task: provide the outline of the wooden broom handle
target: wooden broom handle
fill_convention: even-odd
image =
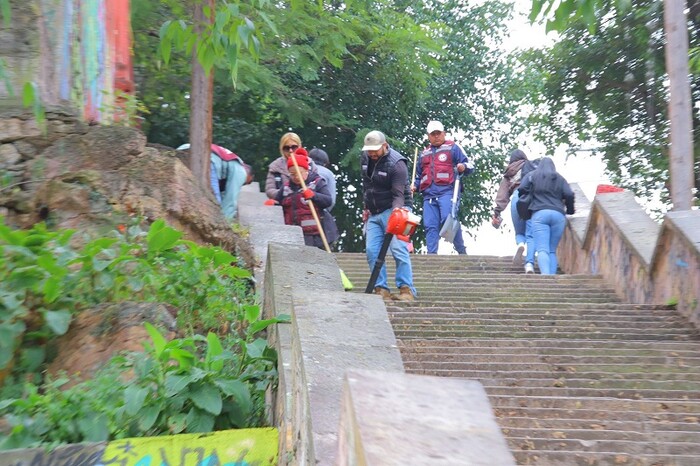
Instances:
[[[307,202],[311,205],[311,212],[319,230],[320,235],[325,249],[328,253],[331,253],[330,247],[327,241],[324,231],[317,213],[312,200],[307,198]],[[301,184],[302,189],[304,192],[307,188],[306,184],[304,180],[301,176],[300,170],[294,154],[289,156],[291,157],[294,165],[294,168]]]

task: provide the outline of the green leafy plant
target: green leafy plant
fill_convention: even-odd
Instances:
[[[207,432],[214,430],[259,424],[260,419],[254,419],[253,391],[257,388],[241,376],[240,355],[224,348],[219,338],[214,333],[208,333],[206,338],[198,334],[190,338],[167,341],[151,324],[145,324],[153,342],[145,355],[134,354],[131,359],[122,362],[124,368],[133,369],[136,376],[124,391],[124,403],[126,415],[138,416],[138,428],[144,436],[160,433]],[[203,357],[198,356],[197,344],[203,346]]]
[[[92,379],[66,389],[62,389],[69,379],[62,377],[41,386],[25,383],[22,396],[0,401],[0,412],[11,428],[9,435],[0,441],[0,449],[23,448],[89,441],[101,441],[129,437],[204,432],[234,428],[265,426],[264,407],[264,392],[276,379],[276,354],[261,338],[249,343],[238,341],[246,348],[244,352],[234,352],[213,333],[167,341],[155,327],[147,323],[146,327],[151,339],[144,353],[129,353],[117,356]]]
[[[289,316],[262,320],[250,286],[250,272],[236,266],[237,258],[220,248],[201,246],[182,239],[182,234],[158,219],[144,232],[138,220],[128,228],[122,225],[108,236],[88,241],[79,251],[69,246],[74,231],[51,232],[41,223],[26,231],[10,229],[0,216],[0,354],[4,359],[5,376],[14,368],[0,394],[0,413],[11,431],[0,443],[0,448],[15,448],[184,432],[202,432],[229,428],[265,425],[264,392],[277,381],[276,353],[260,335],[271,324],[289,321]],[[72,313],[102,302],[127,300],[166,302],[177,308],[180,328],[190,336],[168,340],[150,324],[145,325],[152,340],[145,353],[130,353],[117,356],[92,379],[66,389],[67,378],[41,380],[36,374],[45,358],[45,343],[68,330]],[[12,365],[15,358],[22,364]]]
[[[61,444],[89,441],[102,441],[112,438],[121,438],[128,432],[116,422],[123,409],[121,403],[123,388],[118,375],[111,367],[104,370],[96,379],[65,389],[68,378],[62,377],[48,381],[40,386],[32,383],[24,383],[20,395],[14,398],[4,398],[0,403],[0,411],[10,430],[0,441],[0,450],[35,447],[39,446],[54,447]]]
[[[17,352],[21,351],[22,360],[26,362],[27,369],[34,369],[45,359],[41,343],[52,336],[64,334],[68,329],[76,303],[67,288],[66,278],[73,255],[68,243],[74,232],[70,230],[58,232],[50,232],[44,224],[38,224],[28,230],[13,230],[6,225],[0,216],[0,370],[12,365]]]

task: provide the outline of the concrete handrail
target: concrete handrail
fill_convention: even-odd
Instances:
[[[291,325],[279,324],[270,329],[268,336],[278,353],[279,384],[275,393],[270,393],[270,402],[274,409],[272,420],[280,430],[280,464],[317,465],[380,464],[370,461],[384,447],[398,444],[415,459],[428,454],[454,452],[455,456],[446,459],[440,464],[515,465],[514,460],[498,427],[481,383],[473,381],[448,381],[435,377],[405,375],[402,361],[383,300],[377,295],[344,292],[335,256],[317,248],[304,246],[301,228],[283,224],[281,207],[263,205],[265,197],[254,184],[243,188],[239,200],[239,223],[249,229],[251,242],[261,259],[255,274],[265,316],[291,314]],[[395,421],[375,410],[377,417],[369,422],[367,407],[379,391],[387,407],[405,406],[406,412],[427,419],[421,426],[403,429],[398,428]],[[454,421],[454,399],[469,400],[460,405],[466,420]],[[371,425],[385,424],[390,438],[372,436]],[[372,393],[357,390],[358,377],[368,386],[374,386]],[[437,424],[459,426],[459,431],[442,432]],[[474,458],[466,464],[465,458]]]
[[[700,211],[668,212],[661,225],[649,217],[630,192],[598,194],[591,205],[581,194],[577,194],[577,212],[581,201],[583,210],[589,210],[585,229],[581,229],[581,217],[569,218],[564,236],[558,248],[559,265],[565,273],[574,274],[584,273],[602,275],[623,300],[639,304],[663,304],[676,305],[678,311],[696,325],[700,327]]]

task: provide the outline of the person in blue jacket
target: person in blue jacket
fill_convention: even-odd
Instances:
[[[428,254],[436,254],[438,250],[440,228],[451,213],[453,192],[455,183],[460,175],[467,175],[473,172],[473,167],[460,146],[453,141],[447,140],[443,124],[438,121],[430,121],[427,126],[427,132],[430,143],[421,153],[417,162],[416,177],[411,186],[412,192],[419,191],[423,197],[423,221],[426,237]],[[456,234],[453,243],[454,247],[458,254],[467,254],[460,227]]]
[[[251,182],[253,177],[252,168],[242,160],[239,156],[227,149],[215,144],[211,144],[210,161],[210,180],[211,188],[218,203],[220,204],[224,217],[230,220],[237,216],[237,205],[239,192],[242,186]],[[190,149],[190,144],[183,144],[176,149],[179,150]]]

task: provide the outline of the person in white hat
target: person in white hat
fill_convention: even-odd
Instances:
[[[417,162],[416,177],[412,182],[411,190],[420,192],[423,197],[423,223],[425,231],[428,254],[436,254],[438,250],[440,228],[452,211],[452,201],[454,185],[460,175],[467,175],[473,171],[473,167],[460,146],[453,141],[447,140],[443,124],[439,121],[430,121],[427,126],[427,132],[430,144],[422,151]],[[455,236],[453,242],[454,247],[458,254],[467,254],[460,227]]]
[[[364,210],[363,219],[366,224],[366,251],[370,272],[374,269],[384,238],[389,218],[393,210],[401,208],[412,209],[412,202],[407,159],[389,146],[383,133],[379,131],[370,131],[365,137],[361,157],[361,166]],[[375,284],[374,292],[387,300],[413,301],[417,293],[413,283],[411,260],[406,244],[394,237],[390,244],[390,251],[396,262],[395,281],[400,293],[391,295],[387,282],[386,266],[383,264]]]

